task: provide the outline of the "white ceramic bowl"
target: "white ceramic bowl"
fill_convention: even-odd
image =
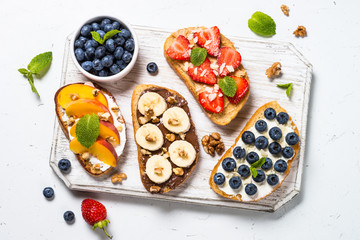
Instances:
[[[75,33],[71,41],[70,45],[70,49],[71,53],[70,53],[74,63],[81,73],[86,76],[86,77],[98,82],[111,82],[119,80],[123,78],[131,71],[135,64],[138,56],[139,49],[139,45],[137,37],[135,32],[131,25],[121,19],[110,16],[98,16],[88,20],[82,24],[80,26]],[[134,44],[135,46],[132,59],[128,65],[121,71],[118,73],[114,75],[103,77],[97,76],[90,73],[84,70],[76,59],[74,51],[74,44],[75,40],[79,37],[82,26],[97,21],[95,22],[100,22],[103,18],[108,18],[113,21],[118,21],[121,25],[123,27],[129,30],[134,40]]]

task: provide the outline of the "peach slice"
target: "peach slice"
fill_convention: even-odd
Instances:
[[[66,109],[66,114],[69,116],[73,116],[77,118],[80,118],[87,114],[91,114],[94,113],[96,114],[100,113],[108,113],[110,122],[113,123],[113,118],[108,108],[104,105],[98,101],[93,99],[87,99],[83,98],[85,99],[80,99],[73,101],[69,103]]]
[[[118,131],[115,126],[111,123],[100,120],[99,137],[106,139],[109,137],[113,137],[115,140],[116,145],[119,145],[120,143],[120,136]],[[73,137],[76,137],[76,124],[75,124],[71,127],[70,131],[70,135]]]
[[[100,91],[98,92],[97,96],[93,96],[93,90],[95,90],[95,88],[87,85],[81,84],[71,84],[66,86],[65,86],[58,91],[60,91],[57,95],[57,101],[60,106],[65,109],[67,108],[68,104],[75,100],[82,98],[90,99],[94,99],[98,101],[108,108],[108,102],[104,94]]]
[[[116,167],[117,163],[118,156],[114,148],[110,143],[105,140],[100,138],[89,148],[87,148],[80,144],[81,143],[75,138],[70,142],[69,146],[70,150],[76,154],[80,154],[88,151],[89,153],[97,158],[104,163],[113,167]]]

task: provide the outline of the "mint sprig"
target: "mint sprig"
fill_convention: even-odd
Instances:
[[[116,30],[112,30],[106,33],[102,39],[99,33],[95,31],[91,31],[92,38],[100,44],[103,45],[105,42],[107,40],[114,36],[120,32],[122,31],[115,29]]]
[[[264,36],[271,36],[276,34],[276,24],[272,18],[268,15],[259,11],[256,11],[251,17],[248,21],[248,26],[251,30],[257,34]]]
[[[40,96],[34,84],[34,81],[33,74],[40,78],[41,77],[45,74],[49,67],[51,63],[52,59],[52,52],[45,52],[34,57],[28,65],[26,70],[24,67],[17,70],[27,78],[33,92],[36,93],[39,98],[40,98]]]
[[[200,48],[195,48],[191,50],[190,59],[192,64],[196,67],[201,65],[205,60],[207,56],[207,52],[205,48],[202,48],[198,47]]]
[[[252,174],[254,178],[256,178],[258,174],[256,169],[260,167],[265,163],[266,159],[267,158],[263,157],[261,158],[257,161],[252,164],[251,164],[250,168],[251,174]]]
[[[76,125],[76,130],[75,128],[76,136],[77,138],[81,145],[82,145],[87,148],[91,147],[93,145],[97,138],[99,134],[100,123],[99,122],[99,118],[96,114],[92,113],[94,114],[87,114],[80,119]]]
[[[234,97],[236,93],[237,89],[237,85],[234,79],[230,77],[226,76],[225,77],[221,79],[220,78],[218,83],[221,90],[222,90],[223,94],[229,97]]]
[[[278,87],[286,89],[286,93],[287,97],[289,97],[291,92],[293,83],[288,83],[286,84],[277,84]]]

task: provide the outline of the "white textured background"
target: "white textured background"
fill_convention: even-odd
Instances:
[[[358,1],[186,1],[73,1],[33,1],[9,1],[0,8],[1,35],[0,48],[1,58],[0,63],[2,76],[0,122],[1,149],[0,168],[0,239],[104,239],[99,231],[93,232],[81,218],[80,203],[86,197],[96,198],[106,205],[111,222],[109,230],[117,239],[205,239],[222,238],[251,239],[281,239],[287,237],[294,239],[357,239],[360,234],[360,229],[358,224],[360,191],[358,178],[360,167],[358,155],[360,128],[356,120],[359,116],[359,83],[358,79],[360,55]],[[195,25],[218,26],[225,35],[229,35],[262,39],[251,32],[247,27],[247,19],[257,10],[267,13],[273,17],[277,24],[277,34],[269,40],[291,41],[313,65],[314,69],[307,136],[307,149],[301,194],[276,213],[265,213],[146,200],[100,194],[72,192],[57,178],[48,165],[54,118],[53,96],[59,85],[65,39],[81,22],[96,15],[107,14],[121,17],[133,24],[174,29]],[[34,55],[49,50],[53,51],[54,57],[51,68],[44,78],[35,82],[42,98],[39,102],[24,78],[17,72],[18,68],[26,66]],[[291,33],[299,24],[308,28],[308,37],[298,40]],[[68,226],[61,217],[66,210],[74,210],[77,222]],[[56,195],[54,201],[47,201],[41,193],[45,186],[53,186]],[[279,9],[283,2],[290,7],[290,17],[285,17]]]

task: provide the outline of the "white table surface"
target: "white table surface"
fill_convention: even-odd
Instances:
[[[358,154],[360,129],[359,124],[353,120],[360,116],[358,106],[360,96],[357,92],[360,88],[359,73],[360,51],[359,36],[360,18],[358,12],[360,5],[358,1],[323,0],[319,1],[207,1],[137,1],[49,1],[33,0],[29,1],[8,1],[0,7],[1,39],[0,47],[2,80],[1,94],[0,129],[2,156],[0,162],[0,239],[105,239],[100,231],[93,232],[81,217],[80,205],[83,198],[94,198],[100,201],[107,207],[110,224],[107,230],[118,239],[215,239],[232,237],[238,239],[281,239],[288,237],[295,239],[359,239],[360,233],[358,217],[360,213],[359,203],[360,195],[359,181],[360,167]],[[301,194],[275,213],[267,213],[183,204],[108,195],[70,191],[49,167],[49,157],[55,117],[54,111],[53,96],[59,85],[65,38],[83,21],[93,16],[103,14],[123,17],[133,24],[172,29],[195,25],[218,26],[225,35],[264,39],[249,31],[246,20],[257,10],[267,13],[273,17],[277,24],[277,34],[268,40],[291,41],[313,65],[312,97],[310,101],[304,174]],[[29,84],[16,70],[21,67],[26,67],[31,58],[37,54],[49,50],[53,52],[53,61],[49,72],[40,80],[34,80],[41,97],[41,101],[31,92]],[[291,34],[299,24],[308,28],[308,37],[298,39]],[[71,225],[66,224],[62,217],[65,210],[73,210],[77,220]],[[55,189],[55,198],[48,202],[41,193],[46,185]],[[284,3],[290,7],[290,17],[284,16],[279,7]]]

